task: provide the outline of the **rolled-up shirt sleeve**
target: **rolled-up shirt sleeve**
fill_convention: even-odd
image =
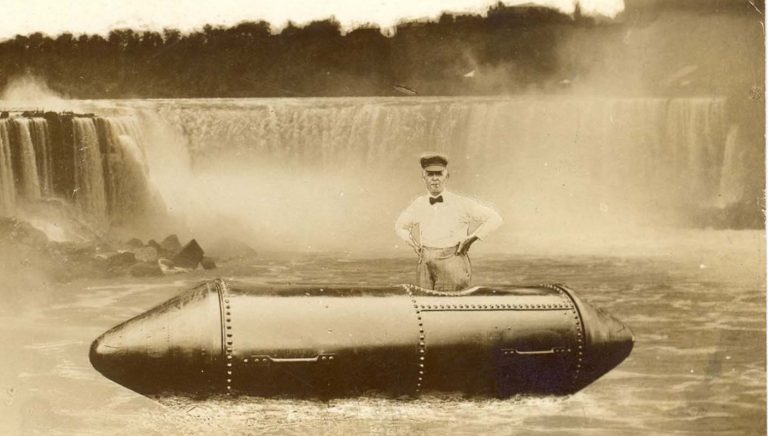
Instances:
[[[414,205],[412,202],[399,216],[396,221],[395,226],[395,231],[398,236],[406,242],[413,245],[413,238],[412,240],[411,230],[415,223],[414,209]]]
[[[474,236],[480,239],[484,239],[488,235],[497,229],[502,225],[503,220],[496,210],[488,206],[482,204],[476,201],[470,200],[467,207],[467,213],[472,221],[480,223],[474,232],[469,236]]]

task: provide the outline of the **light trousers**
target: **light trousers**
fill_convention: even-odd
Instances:
[[[422,247],[421,258],[417,269],[418,277],[418,285],[424,288],[446,292],[453,292],[462,290],[469,287],[471,279],[471,263],[467,254],[457,255],[456,252],[457,246],[445,248],[436,248]]]

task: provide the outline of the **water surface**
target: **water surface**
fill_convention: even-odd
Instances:
[[[570,285],[583,297],[629,324],[636,336],[635,350],[623,364],[580,392],[564,397],[465,398],[455,394],[431,394],[418,399],[396,399],[374,396],[326,401],[222,397],[199,401],[182,398],[147,399],[108,380],[94,370],[87,359],[90,342],[108,328],[163,301],[205,278],[217,276],[255,279],[264,283],[389,284],[410,282],[415,268],[411,258],[360,258],[341,254],[261,256],[251,261],[226,263],[218,270],[156,279],[82,280],[61,286],[41,281],[8,288],[9,302],[0,313],[0,336],[5,347],[0,357],[1,421],[4,434],[245,434],[253,433],[444,434],[764,434],[766,422],[765,379],[765,280],[762,232],[754,232],[737,243],[693,250],[688,246],[651,255],[551,256],[485,255],[474,258],[476,284],[530,284],[556,281]]]

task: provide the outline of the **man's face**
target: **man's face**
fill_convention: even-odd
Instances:
[[[444,190],[445,186],[448,176],[448,172],[446,168],[441,169],[437,169],[423,170],[423,178],[425,181],[427,189],[431,195],[438,195]]]

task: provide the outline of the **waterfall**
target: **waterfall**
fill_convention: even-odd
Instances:
[[[14,212],[15,200],[15,187],[11,157],[10,139],[9,132],[8,120],[2,119],[0,122],[0,216],[10,215]]]
[[[53,190],[52,170],[53,162],[53,157],[48,129],[48,122],[43,118],[35,117],[30,120],[30,135],[34,148],[40,187],[42,196],[48,196],[52,194]]]
[[[454,176],[469,189],[491,192],[503,203],[510,195],[534,208],[540,202],[530,196],[540,194],[543,188],[567,210],[617,203],[637,209],[651,207],[668,208],[684,214],[699,206],[716,206],[725,156],[726,119],[724,101],[716,98],[694,98],[678,99],[646,98],[624,99],[569,97],[516,97],[512,98],[317,99],[290,100],[198,101],[157,105],[162,117],[179,128],[188,141],[195,165],[203,167],[216,160],[232,158],[286,171],[310,168],[337,173],[352,168],[365,168],[368,173],[399,179],[412,172],[413,159],[423,150],[441,150],[453,157]],[[497,192],[487,186],[491,177],[515,184]],[[583,203],[563,201],[563,186]]]
[[[73,133],[75,152],[75,181],[74,198],[77,205],[87,214],[93,217],[99,222],[106,222],[107,206],[104,174],[102,162],[102,155],[99,144],[95,121],[89,118],[75,118],[73,121],[74,125]]]
[[[156,188],[192,231],[226,231],[253,240],[274,239],[291,246],[344,248],[356,242],[373,248],[393,244],[391,225],[402,207],[424,189],[416,157],[425,150],[441,151],[451,156],[449,188],[492,203],[505,218],[506,227],[496,239],[512,245],[517,235],[578,234],[588,238],[612,228],[619,235],[627,226],[746,227],[760,213],[752,196],[765,173],[740,169],[743,163],[759,159],[759,145],[734,127],[724,100],[716,98],[608,98],[568,96],[518,96],[502,97],[330,98],[99,101],[92,108],[99,116],[52,115],[14,116],[0,121],[1,206],[4,214],[13,214],[14,204],[50,196],[65,198],[102,226],[125,225],[164,208],[155,192]]]
[[[31,200],[38,200],[41,196],[40,180],[39,180],[35,148],[32,141],[32,136],[30,128],[31,120],[24,118],[13,118],[11,121],[14,126],[15,138],[11,137],[11,144],[16,146],[12,153],[12,157],[14,157],[14,174],[16,177],[16,185],[24,198]]]
[[[56,198],[75,207],[81,219],[102,230],[114,225],[128,226],[150,213],[161,213],[163,208],[148,179],[148,170],[144,148],[145,141],[141,127],[132,116],[93,117],[48,112],[44,114],[23,114],[0,120],[0,215],[13,216],[20,212],[31,219],[47,207],[54,207],[49,201],[45,207],[40,201]]]
[[[724,207],[742,200],[745,189],[745,185],[749,182],[745,169],[749,167],[749,152],[746,142],[742,137],[741,129],[737,126],[733,126],[728,132],[726,140],[722,167],[719,177],[719,185],[718,195],[720,202],[719,206]]]
[[[145,209],[153,206],[153,190],[147,178],[148,171],[145,152],[145,141],[141,129],[133,117],[119,117],[99,118],[97,125],[104,136],[106,155],[105,171],[106,171],[108,210],[113,222],[121,222],[132,219],[149,211]]]
[[[722,158],[725,130],[723,101],[716,99],[628,99],[521,98],[500,99],[409,99],[401,102],[390,99],[339,99],[296,101],[254,100],[229,104],[188,101],[184,104],[158,105],[161,115],[181,130],[188,140],[193,156],[199,160],[233,154],[263,160],[270,159],[282,164],[314,165],[324,168],[375,163],[389,170],[424,149],[439,149],[473,162],[472,167],[510,166],[510,160],[498,158],[510,155],[530,157],[553,153],[575,160],[578,154],[588,154],[590,165],[597,171],[609,171],[617,166],[607,163],[618,159],[622,170],[635,169],[649,176],[656,170],[684,170],[687,176],[708,178],[718,171]]]

